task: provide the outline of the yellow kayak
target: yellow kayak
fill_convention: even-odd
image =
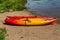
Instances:
[[[43,25],[50,24],[54,24],[56,22],[56,18],[55,18],[48,16],[9,16],[5,19],[5,23],[9,24],[20,25]]]

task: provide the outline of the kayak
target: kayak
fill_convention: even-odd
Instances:
[[[7,16],[7,18],[3,21],[7,24],[18,25],[44,25],[51,24],[55,24],[56,22],[56,18],[48,16]]]

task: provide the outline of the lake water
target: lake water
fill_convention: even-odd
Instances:
[[[60,0],[27,0],[27,4],[25,5],[27,9],[33,13],[35,13],[39,15],[50,16],[59,17],[60,19]]]

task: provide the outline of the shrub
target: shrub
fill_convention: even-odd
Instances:
[[[5,28],[0,28],[0,40],[5,40],[5,36],[7,31],[6,30]]]
[[[13,11],[17,10],[21,10],[25,9],[25,6],[26,0],[0,0],[0,12],[8,11],[12,10]]]

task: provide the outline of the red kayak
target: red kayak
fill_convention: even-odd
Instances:
[[[5,18],[5,23],[9,24],[18,25],[42,25],[51,24],[55,24],[56,20],[56,18],[49,16],[7,16],[6,20]]]

